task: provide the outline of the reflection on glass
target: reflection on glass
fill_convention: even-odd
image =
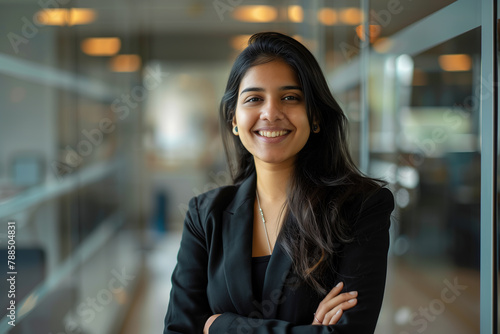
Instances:
[[[473,60],[480,57],[479,28],[413,57],[413,74],[407,87],[399,80],[395,90],[397,129],[395,134],[397,153],[392,160],[397,164],[395,198],[400,211],[394,226],[392,281],[389,292],[394,313],[394,323],[396,331],[417,332],[428,330],[434,332],[479,333],[479,292],[480,190],[479,103],[475,94],[479,71],[479,63]],[[396,78],[402,69],[396,65]],[[372,156],[382,158],[383,152]],[[406,93],[409,99],[401,101]]]

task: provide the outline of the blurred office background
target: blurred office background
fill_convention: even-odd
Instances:
[[[496,0],[320,0],[316,1],[222,0],[73,1],[69,0],[1,0],[0,9],[0,256],[4,278],[7,274],[8,221],[16,223],[16,327],[9,326],[6,314],[8,285],[5,279],[0,280],[0,332],[56,334],[161,333],[168,300],[170,281],[187,204],[191,197],[230,182],[218,133],[218,106],[232,62],[254,32],[272,30],[290,34],[310,48],[323,68],[333,93],[349,117],[351,149],[357,163],[366,173],[387,180],[397,199],[391,229],[391,244],[386,294],[376,333],[383,334],[441,333],[468,334],[497,332],[497,162],[498,114]]]

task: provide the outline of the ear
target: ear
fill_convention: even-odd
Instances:
[[[235,136],[239,136],[237,124],[236,118],[237,117],[233,116],[232,123],[232,132]]]
[[[313,122],[311,128],[312,132],[316,134],[320,132],[320,128],[319,123],[315,120],[317,119],[313,119]]]

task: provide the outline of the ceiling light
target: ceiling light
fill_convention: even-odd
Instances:
[[[288,17],[291,22],[293,22],[298,23],[303,22],[303,9],[301,6],[297,5],[290,5],[292,6],[288,6]]]
[[[271,6],[261,5],[252,5],[250,6],[240,6],[235,9],[233,13],[233,17],[240,21],[249,22],[270,22],[276,20],[278,14],[276,8]]]
[[[372,43],[377,39],[380,34],[382,29],[380,25],[369,25],[370,43]],[[356,32],[359,38],[364,42],[365,38],[364,25],[358,25],[356,28]]]
[[[450,54],[448,55],[442,55],[438,57],[438,61],[441,68],[445,71],[469,71],[472,66],[472,61],[470,56],[465,54]]]
[[[339,15],[340,19],[341,22],[348,25],[358,25],[362,23],[363,19],[363,14],[361,10],[358,8],[352,7],[350,8],[346,8],[341,10]]]
[[[318,11],[318,20],[324,25],[333,25],[338,22],[338,16],[336,10],[329,8],[323,8]]]
[[[73,8],[69,10],[68,20],[67,22],[68,26],[89,24],[94,21],[95,21],[97,15],[96,14],[95,10],[91,9],[81,8]]]
[[[119,38],[115,37],[111,37],[107,38],[88,38],[82,41],[81,46],[82,51],[87,54],[93,56],[111,56],[117,54],[119,51],[121,46],[121,42]]]
[[[38,11],[35,15],[39,23],[46,25],[55,25],[62,26],[66,25],[67,19],[68,14],[67,9],[56,8],[52,9],[47,9]]]
[[[120,54],[122,55],[117,55],[110,59],[110,66],[112,71],[117,72],[134,72],[139,70],[141,65],[141,60],[140,56],[133,54]]]
[[[46,25],[68,26],[88,24],[96,20],[96,14],[95,10],[86,8],[73,8],[69,9],[57,8],[51,8],[38,11],[35,16],[39,23]]]

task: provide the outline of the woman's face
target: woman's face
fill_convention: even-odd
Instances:
[[[302,88],[296,75],[289,65],[281,61],[274,61],[254,66],[248,69],[239,86],[238,98],[233,125],[238,127],[238,134],[243,145],[254,157],[256,164],[261,162],[276,164],[293,164],[297,154],[305,145],[310,134],[310,125],[307,117],[305,100]]]

